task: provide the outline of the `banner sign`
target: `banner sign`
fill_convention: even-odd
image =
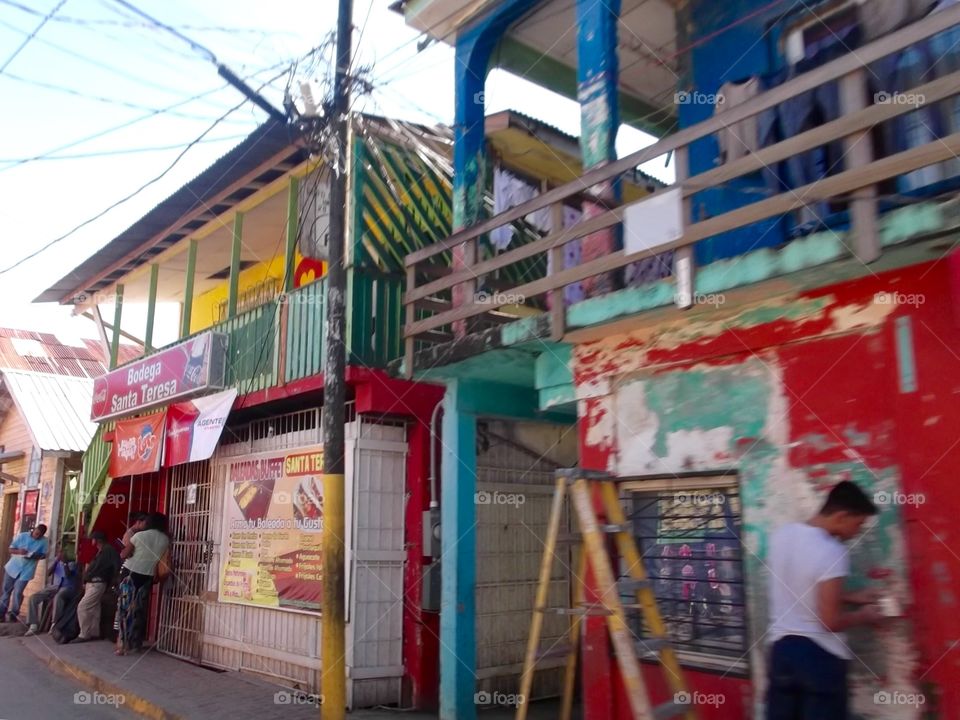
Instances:
[[[209,459],[216,448],[227,419],[237,394],[236,387],[221,392],[196,398],[192,400],[173,404],[168,407],[163,465],[169,467],[185,463]]]
[[[163,442],[165,412],[161,411],[147,416],[116,421],[109,466],[109,476],[117,477],[154,472],[159,469]]]
[[[94,387],[91,420],[100,421],[128,415],[211,389],[223,388],[224,382],[227,336],[221,333],[205,332],[179,344],[94,379]]]
[[[241,456],[222,461],[227,464],[226,495],[224,505],[222,548],[223,558],[218,597],[221,602],[318,611],[321,607],[322,581],[321,533],[323,527],[322,470],[323,451],[320,445]]]

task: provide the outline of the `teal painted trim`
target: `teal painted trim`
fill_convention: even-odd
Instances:
[[[537,358],[535,362],[535,388],[542,389],[565,385],[573,386],[572,365],[573,346],[567,343],[558,343],[548,347]]]
[[[231,258],[227,309],[228,319],[237,316],[239,289],[239,277],[240,271],[243,225],[244,214],[237,211],[234,220],[232,239]]]
[[[498,417],[510,419],[565,423],[569,422],[569,414],[564,412],[542,412],[539,406],[539,394],[535,389],[499,383],[470,380],[455,380],[450,383],[456,385],[458,389],[457,395],[458,411],[486,417]]]
[[[503,325],[501,332],[501,341],[504,346],[509,346],[516,345],[536,339],[540,338],[538,320],[538,316],[531,316]]]
[[[459,410],[461,386],[455,382],[448,385],[443,402],[443,448],[441,470],[441,517],[442,573],[440,629],[440,717],[444,720],[462,719],[473,720],[476,716],[474,697],[476,686],[476,526],[476,416]]]
[[[896,335],[896,348],[900,393],[909,393],[917,391],[917,379],[913,338],[911,319],[909,316],[897,317],[895,321]]]
[[[572,383],[567,385],[560,385],[539,390],[539,407],[541,411],[569,413],[573,419],[576,419],[577,408],[576,407],[575,387]]]
[[[196,264],[198,243],[196,239],[189,240],[187,264],[185,275],[184,301],[182,307],[180,338],[184,338],[190,335]]]
[[[780,250],[766,248],[698,268],[694,292],[705,295],[725,291],[844,260],[849,258],[849,234],[829,231],[794,240]],[[567,328],[580,328],[600,324],[618,318],[673,305],[675,288],[671,281],[667,280],[640,287],[625,289],[576,303],[567,309]],[[898,245],[918,236],[942,229],[945,224],[943,209],[931,203],[892,211],[880,218],[881,245],[885,247]]]

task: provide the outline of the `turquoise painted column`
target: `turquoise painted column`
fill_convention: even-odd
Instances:
[[[618,96],[617,26],[620,12],[620,0],[597,2],[593,0],[576,0],[577,26],[578,98],[581,108],[581,131],[580,144],[584,170],[600,167],[616,159],[615,141],[620,123]],[[610,228],[586,236],[566,254],[568,266],[585,263],[620,250],[622,246],[619,229]],[[567,298],[572,301],[611,292],[620,285],[616,272],[610,272],[584,280],[580,286],[574,285],[567,289]],[[593,189],[606,201],[614,203],[620,200],[620,182],[607,182]],[[602,203],[583,202],[584,219],[601,214],[605,211]]]
[[[476,564],[476,416],[460,410],[460,398],[464,389],[459,381],[452,381],[447,387],[443,402],[441,485],[441,530],[442,574],[440,630],[440,720],[473,720],[477,717],[474,697],[476,682],[476,610],[475,606]]]
[[[453,226],[454,232],[476,224],[482,219],[484,193],[487,189],[484,120],[484,89],[493,50],[497,43],[510,25],[536,4],[539,0],[504,0],[486,15],[459,31],[456,44],[455,80],[453,212]],[[453,270],[461,270],[470,267],[476,262],[477,244],[475,239],[453,248]],[[454,306],[471,302],[476,289],[475,279],[452,288]],[[455,333],[460,337],[469,331],[468,321],[459,321],[453,325]]]

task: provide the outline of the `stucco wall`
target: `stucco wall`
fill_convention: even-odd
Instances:
[[[766,628],[767,541],[772,528],[814,514],[828,488],[841,479],[853,479],[870,493],[922,497],[912,504],[883,503],[876,525],[851,545],[852,585],[863,582],[870,569],[892,569],[892,585],[911,615],[877,632],[851,631],[849,644],[857,657],[850,666],[855,710],[863,718],[912,718],[939,700],[942,708],[957,708],[958,659],[944,638],[957,638],[954,584],[960,557],[947,517],[956,517],[958,500],[952,479],[960,463],[942,424],[960,420],[954,399],[960,388],[954,380],[960,367],[960,334],[954,321],[947,263],[920,266],[793,297],[771,298],[744,308],[717,308],[714,313],[700,313],[575,347],[573,363],[580,411],[582,463],[625,476],[732,468],[737,471],[743,500],[743,534],[752,642],[751,664],[758,708],[765,681],[763,634]],[[883,690],[925,695],[925,707],[892,706],[876,702],[874,694]]]

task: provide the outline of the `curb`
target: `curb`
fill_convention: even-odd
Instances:
[[[189,720],[184,717],[171,712],[153,702],[133,693],[126,689],[76,664],[60,659],[43,646],[41,651],[37,651],[36,644],[21,639],[20,643],[26,647],[53,671],[84,686],[91,691],[108,695],[121,695],[124,699],[122,707],[151,720]]]

